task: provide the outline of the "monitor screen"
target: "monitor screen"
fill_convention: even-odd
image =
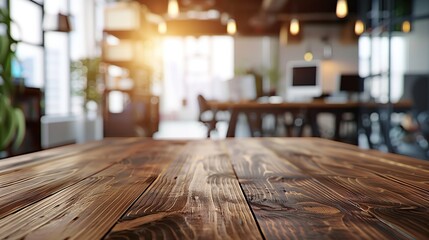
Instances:
[[[292,79],[292,86],[315,86],[317,83],[317,67],[315,66],[306,66],[304,67],[295,67],[293,68]]]
[[[340,80],[340,88],[339,90],[343,92],[363,92],[364,90],[364,83],[363,78],[362,78],[357,74],[351,74],[347,75],[341,75]]]

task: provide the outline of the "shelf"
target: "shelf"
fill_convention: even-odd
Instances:
[[[104,92],[107,93],[114,91],[116,91],[128,93],[132,93],[135,91],[132,89],[105,89]]]
[[[141,70],[150,71],[151,69],[151,67],[146,64],[135,62],[137,61],[118,61],[102,60],[102,63],[128,69],[137,69]]]
[[[102,62],[110,65],[114,65],[118,67],[127,68],[139,67],[138,66],[134,61],[113,61],[103,60]]]
[[[153,71],[151,65],[154,42],[157,31],[157,25],[149,22],[146,20],[147,9],[134,0],[132,3],[120,3],[106,8],[106,16],[114,16],[111,18],[107,18],[110,22],[116,16],[122,16],[122,18],[130,17],[126,11],[130,14],[135,14],[139,20],[135,21],[124,22],[124,24],[105,24],[106,29],[103,30],[102,55],[102,63],[108,66],[116,66],[128,70],[128,76],[121,76],[133,80],[133,89],[125,89],[119,88],[121,80],[107,74],[104,77],[106,89],[104,90],[103,99],[104,130],[105,136],[111,137],[118,136],[135,136],[140,135],[148,137],[152,136],[157,129],[159,122],[159,100],[153,101],[150,93],[151,89],[151,79]],[[122,113],[113,113],[109,112],[109,94],[114,91],[129,95],[130,99],[126,103]],[[117,44],[109,44],[108,38],[113,36],[118,39]],[[142,125],[136,125],[136,115],[145,120]],[[118,81],[117,85],[113,84],[111,85],[107,84],[108,81]],[[143,128],[143,131],[136,131],[136,127]]]
[[[106,34],[114,36],[120,39],[133,39],[144,40],[145,38],[144,34],[137,30],[104,30],[103,32]]]

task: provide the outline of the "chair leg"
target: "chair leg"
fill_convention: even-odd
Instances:
[[[211,130],[211,129],[208,125],[207,130],[207,136],[206,134],[207,138],[210,138]]]
[[[207,138],[210,138],[211,132],[212,130],[216,130],[216,121],[210,121],[207,125],[208,130],[207,133]]]

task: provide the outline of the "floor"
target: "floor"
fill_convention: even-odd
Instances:
[[[154,136],[155,139],[201,139],[205,138],[206,134],[206,127],[200,123],[196,121],[162,121],[159,126],[159,130]]]
[[[154,136],[155,139],[178,139],[176,140],[185,139],[202,139],[206,138],[207,134],[207,130],[206,126],[201,123],[197,121],[188,120],[176,121],[169,120],[165,121],[161,121],[160,125],[159,130]],[[219,122],[217,125],[217,131],[213,131],[211,135],[211,139],[222,139],[226,138],[226,136],[228,125],[226,122]],[[250,137],[250,133],[248,129],[247,124],[244,119],[240,119],[237,126],[236,137]]]

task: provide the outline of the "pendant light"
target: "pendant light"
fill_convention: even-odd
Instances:
[[[409,33],[411,30],[411,25],[410,21],[407,20],[403,22],[401,28],[402,28],[402,32],[407,33]]]
[[[237,30],[237,28],[236,21],[233,19],[229,19],[227,23],[227,32],[229,35],[233,35],[236,34]]]
[[[173,18],[177,17],[179,14],[179,7],[178,0],[169,0],[168,5],[168,15]]]
[[[346,17],[348,13],[348,9],[347,0],[339,0],[337,1],[336,10],[336,14],[338,18],[344,18]]]
[[[356,20],[354,28],[355,34],[359,36],[360,35],[365,31],[365,25],[362,20],[358,19],[359,20]]]
[[[299,33],[300,29],[300,27],[298,19],[294,18],[293,18],[290,23],[290,33],[293,35],[297,35]]]
[[[159,34],[166,34],[167,32],[167,26],[166,22],[162,22],[158,24],[158,30]]]

